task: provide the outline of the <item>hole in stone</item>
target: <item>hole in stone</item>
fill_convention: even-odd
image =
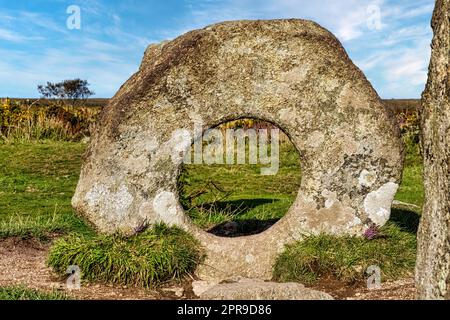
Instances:
[[[241,119],[234,121],[226,122],[204,133],[200,153],[199,138],[191,147],[190,154],[184,156],[192,163],[184,163],[181,167],[178,179],[178,190],[180,201],[186,213],[191,219],[193,223],[206,231],[218,236],[229,237],[246,236],[263,232],[269,228],[285,215],[297,196],[301,181],[299,153],[286,134],[273,124],[258,119]],[[234,150],[229,149],[230,141],[234,141]],[[245,155],[245,163],[241,163],[243,151]],[[275,163],[277,157],[279,162],[278,169]],[[239,154],[242,156],[238,164]],[[278,143],[278,156],[276,153]]]

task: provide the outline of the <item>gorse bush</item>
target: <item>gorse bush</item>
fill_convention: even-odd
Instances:
[[[0,105],[0,141],[29,141],[40,140],[77,141],[89,135],[89,127],[94,121],[99,112],[99,108],[70,108],[60,105],[52,104],[45,106],[29,104],[5,99]]]
[[[420,155],[421,154],[420,137],[420,119],[418,111],[409,111],[407,112],[402,112],[397,115],[397,118],[402,137],[408,152],[413,153]]]
[[[119,234],[111,235],[100,235],[93,237],[88,237],[77,234],[72,234],[56,241],[49,254],[48,263],[59,275],[64,275],[69,265],[77,265],[81,271],[83,280],[105,282],[124,285],[131,285],[147,287],[157,285],[163,282],[181,278],[193,272],[201,261],[203,257],[199,243],[190,235],[178,228],[158,225],[151,229],[131,237],[125,237]]]

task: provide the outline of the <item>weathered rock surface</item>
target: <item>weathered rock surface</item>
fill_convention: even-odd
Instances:
[[[427,85],[422,98],[422,124],[423,136],[425,204],[418,234],[418,253],[416,271],[416,284],[418,291],[418,297],[422,299],[441,299],[445,297],[450,300],[450,0],[437,0],[432,22],[434,33],[432,48],[432,54]]]
[[[307,288],[301,284],[297,283],[285,283],[265,282],[261,280],[247,279],[241,279],[237,282],[223,283],[216,285],[199,295],[202,300],[333,300],[333,297],[326,293]]]
[[[220,281],[212,281],[198,280],[192,282],[192,287],[193,293],[197,296],[201,296],[202,294],[220,283]]]
[[[144,223],[164,222],[177,225],[193,233],[205,247],[208,258],[198,271],[202,279],[215,278],[224,279],[234,275],[270,279],[274,259],[286,244],[313,233],[350,234],[361,235],[371,223],[384,224],[389,218],[391,204],[401,177],[403,157],[399,132],[378,96],[363,74],[351,61],[339,41],[329,32],[315,23],[302,20],[273,20],[226,22],[190,32],[172,41],[149,47],[138,72],[125,83],[103,111],[85,158],[76,192],[72,201],[74,208],[103,232],[121,231],[131,233]],[[202,135],[191,131],[195,123],[202,123],[205,130],[227,121],[243,117],[261,119],[275,124],[287,133],[301,155],[302,183],[297,198],[283,219],[262,233],[246,237],[221,238],[205,232],[194,226],[186,216],[179,202],[177,191],[177,177],[182,160],[179,154]]]

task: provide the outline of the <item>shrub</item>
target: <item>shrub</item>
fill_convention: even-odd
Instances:
[[[421,154],[420,143],[420,130],[421,132],[420,123],[420,119],[418,111],[409,111],[403,112],[398,114],[397,117],[402,137],[408,152],[420,155]]]
[[[6,99],[0,105],[0,141],[32,141],[45,139],[63,141],[77,141],[89,135],[89,127],[95,120],[100,110],[99,108],[69,108],[51,104],[51,105],[42,106],[13,101]]]

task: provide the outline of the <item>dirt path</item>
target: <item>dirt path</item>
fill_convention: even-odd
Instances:
[[[0,241],[0,286],[21,285],[31,288],[48,291],[57,290],[66,293],[76,299],[100,299],[104,300],[115,299],[125,300],[130,299],[191,299],[195,298],[192,292],[192,288],[189,282],[178,285],[168,285],[157,290],[124,287],[101,284],[83,284],[80,290],[67,291],[65,281],[52,272],[46,265],[46,259],[50,245],[31,240],[6,239]],[[330,293],[337,299],[376,300],[384,300],[399,299],[403,300],[414,299],[415,291],[413,278],[389,283],[383,283],[381,289],[368,291],[363,285],[348,287],[338,282],[326,280],[314,288]]]
[[[350,286],[342,282],[330,279],[322,279],[319,284],[313,287],[314,289],[326,292],[333,296],[335,299],[350,300],[414,300],[416,293],[414,279],[412,275],[410,278],[402,279],[397,281],[381,283],[381,289],[371,290],[367,289],[367,285],[364,283],[360,283]]]
[[[46,259],[50,244],[43,244],[37,241],[31,240],[24,241],[15,239],[7,239],[5,240],[0,240],[0,286],[21,285],[31,288],[48,291],[55,290],[67,293],[71,297],[78,299],[100,299],[104,300],[115,299],[181,299],[192,298],[193,294],[189,288],[183,288],[189,285],[164,287],[158,290],[154,290],[138,288],[131,288],[101,284],[83,284],[80,290],[67,291],[65,281],[56,275],[51,269],[46,266]]]

